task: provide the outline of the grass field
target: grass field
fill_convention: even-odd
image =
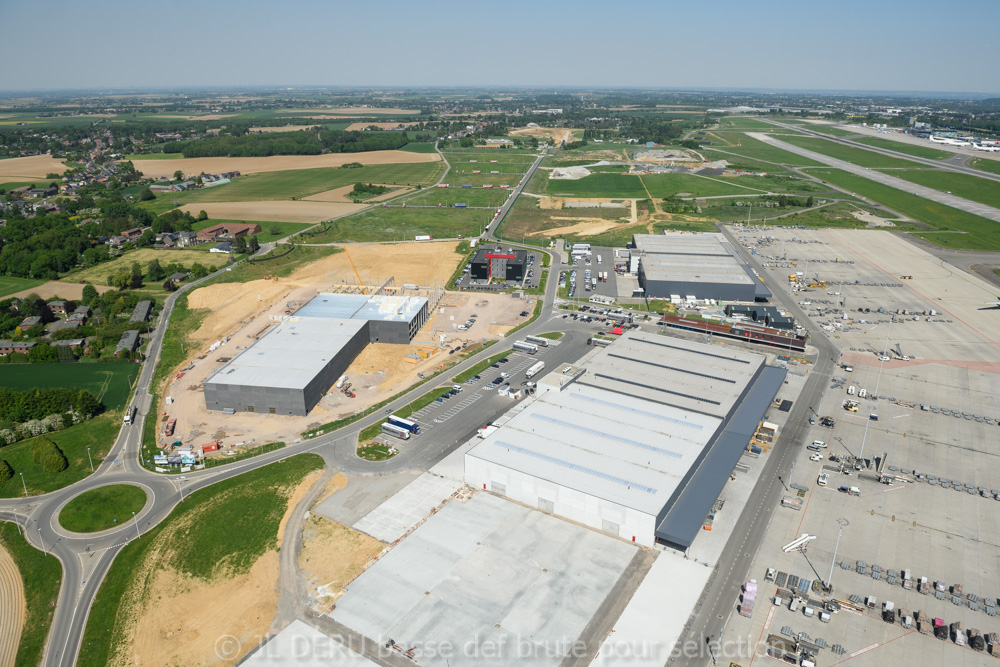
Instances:
[[[471,175],[473,171],[480,171],[483,176],[498,176],[498,174],[491,174],[492,171],[498,171],[500,175],[521,175],[525,174],[531,163],[525,164],[520,163],[472,164],[465,161],[460,161],[452,163],[452,167],[447,176],[444,182],[455,182],[464,176]]]
[[[827,206],[798,209],[794,215],[769,221],[765,224],[771,225],[802,226],[821,228],[843,228],[860,229],[867,228],[867,223],[859,220],[850,213],[854,211],[868,211],[880,217],[885,217],[885,213],[869,207],[847,203],[836,203]],[[907,231],[921,229],[911,223],[896,222],[893,229]]]
[[[102,584],[89,614],[77,664],[83,666],[103,666],[111,663],[116,651],[128,645],[131,639],[125,632],[125,622],[130,608],[143,602],[129,597],[138,578],[145,577],[151,564],[145,561],[149,553],[158,552],[166,556],[155,567],[168,567],[202,580],[211,580],[246,573],[264,553],[278,548],[277,531],[292,491],[307,474],[324,466],[322,458],[314,454],[302,454],[226,480],[193,493],[164,521],[127,545],[120,551]]]
[[[261,231],[257,236],[259,242],[262,243],[279,240],[289,235],[312,226],[311,223],[273,222],[257,222],[261,227]],[[198,231],[218,224],[240,222],[244,222],[242,221],[210,219],[198,222],[191,226],[194,231]]]
[[[0,298],[25,290],[34,288],[46,282],[44,279],[29,279],[6,276],[0,276]]]
[[[0,484],[0,498],[20,497],[25,495],[20,476],[22,472],[30,496],[46,493],[65,487],[90,475],[91,471],[87,450],[88,446],[95,470],[109,451],[120,428],[121,419],[116,415],[102,415],[76,426],[47,435],[64,453],[70,466],[60,473],[48,473],[39,465],[34,463],[30,449],[34,438],[0,448],[0,459],[6,460],[14,470],[14,477]]]
[[[8,364],[0,365],[0,385],[17,389],[26,389],[34,387],[62,387],[88,390],[101,400],[107,409],[112,411],[121,409],[128,399],[132,384],[141,369],[141,365],[129,362],[87,363],[81,362],[66,364]]]
[[[893,170],[884,172],[890,175],[921,185],[990,206],[1000,207],[1000,183],[991,180],[949,171],[925,170]]]
[[[917,235],[939,245],[955,249],[984,250],[995,251],[1000,245],[1000,227],[993,221],[904,192],[840,170],[830,169],[826,170],[811,170],[812,174],[830,183],[871,199],[915,220],[930,225],[939,231],[932,233],[917,233]],[[948,234],[942,234],[937,232],[955,232]]]
[[[461,149],[449,148],[441,152],[451,165],[466,164],[472,164],[469,160],[477,160],[477,165],[489,165],[491,160],[497,160],[497,163],[517,163],[529,165],[537,158],[537,154],[523,152],[505,151],[486,151],[470,149]]]
[[[0,542],[10,554],[20,573],[23,583],[26,606],[26,616],[14,664],[20,666],[32,666],[40,664],[53,616],[62,578],[62,568],[58,559],[31,546],[19,532],[18,527],[7,523],[0,523]]]
[[[497,174],[491,174],[487,173],[479,174],[472,174],[470,170],[463,173],[459,173],[452,170],[447,177],[444,182],[449,183],[451,187],[460,187],[463,185],[471,185],[473,189],[486,185],[493,185],[495,189],[500,185],[508,185],[513,187],[523,180],[523,174],[519,173]]]
[[[640,178],[634,175],[606,173],[592,175],[576,180],[548,179],[545,190],[547,194],[579,197],[630,198],[644,198],[648,196]],[[546,174],[540,174],[539,178],[544,178]]]
[[[211,188],[159,195],[156,201],[143,205],[158,214],[173,208],[173,201],[182,205],[200,202],[233,202],[298,199],[359,182],[398,185],[429,185],[435,183],[444,171],[446,166],[441,161],[424,163],[404,164],[369,165],[357,169],[323,168],[267,172],[245,175],[228,184]]]
[[[983,171],[995,174],[1000,174],[1000,161],[996,160],[977,158],[971,162],[972,166]]]
[[[149,262],[156,258],[163,265],[176,262],[186,266],[199,263],[210,269],[220,267],[228,261],[229,255],[206,252],[211,244],[204,244],[204,250],[139,248],[125,253],[109,261],[68,273],[63,279],[69,282],[85,281],[97,285],[108,285],[108,277],[129,268],[133,262],[138,262],[144,272]]]
[[[902,153],[928,159],[941,160],[951,157],[953,153],[933,148],[914,145],[907,143],[895,141],[878,137],[861,137],[853,139],[854,141],[875,147],[891,150]]]
[[[744,157],[779,164],[794,166],[824,166],[820,163],[773,146],[739,133],[719,133],[706,133],[706,140],[714,141],[712,146],[705,149],[706,157],[726,159],[732,161],[731,153]],[[714,148],[727,153],[717,157],[711,155]]]
[[[793,123],[796,125],[812,131],[827,135],[841,137],[856,134],[855,132],[837,127],[826,125],[822,125],[802,122],[804,123]],[[780,122],[788,122],[783,120]]]
[[[733,117],[728,117],[720,119],[719,125],[720,129],[755,130],[771,130],[776,129],[776,126],[752,117],[737,116]]]
[[[138,514],[146,504],[146,492],[139,487],[128,484],[117,484],[95,488],[72,499],[59,513],[58,519],[63,528],[72,532],[87,533],[103,531],[124,525],[133,518],[133,513]]]
[[[162,160],[181,159],[184,157],[183,153],[165,153],[159,152],[157,153],[147,153],[123,156],[125,160],[137,159],[148,160]]]
[[[416,235],[429,235],[437,239],[479,235],[494,216],[489,210],[445,208],[386,208],[378,207],[356,215],[334,220],[326,231],[315,236],[300,239],[304,243],[402,241],[413,240]]]
[[[786,136],[779,139],[800,147],[854,164],[861,167],[872,168],[921,168],[923,165],[909,161],[884,155],[863,149],[829,141],[814,137],[796,137]]]
[[[463,203],[473,207],[487,207],[498,208],[509,198],[511,190],[496,188],[464,188],[452,186],[448,188],[426,188],[421,192],[406,198],[406,206],[436,206],[440,204],[448,206],[458,203]]]

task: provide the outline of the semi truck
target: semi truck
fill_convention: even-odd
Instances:
[[[416,235],[415,238],[416,241],[428,241],[433,240],[433,237],[429,235]]]
[[[384,434],[406,440],[410,438],[410,432],[403,428],[387,422],[381,425],[381,430]]]
[[[529,335],[524,339],[528,342],[536,345],[540,347],[548,347],[549,343],[548,339],[539,336],[535,336]]]
[[[739,614],[747,617],[751,617],[753,612],[757,591],[758,589],[756,580],[751,580],[744,583],[743,588],[743,592],[739,608]]]
[[[390,415],[387,419],[388,423],[408,431],[413,434],[419,434],[420,430],[419,424],[413,421],[394,415]]]
[[[513,349],[528,353],[529,354],[535,354],[538,350],[538,346],[534,344],[523,341],[518,341],[513,344]]]
[[[544,361],[539,361],[525,371],[525,377],[529,379],[531,378],[539,372],[544,369],[545,366]]]
[[[123,425],[129,425],[133,424],[136,414],[137,410],[135,406],[131,406],[126,409],[123,420]]]

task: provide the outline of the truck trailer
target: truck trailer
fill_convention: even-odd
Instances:
[[[539,372],[544,369],[545,366],[544,361],[539,361],[526,370],[525,377],[530,379]]]

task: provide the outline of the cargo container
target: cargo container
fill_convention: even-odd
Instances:
[[[931,634],[933,627],[930,623],[925,613],[921,610],[916,612],[915,619],[917,630],[922,634]]]
[[[165,435],[169,436],[173,435],[175,429],[176,423],[176,419],[170,419],[167,423],[164,431]]]
[[[944,620],[940,618],[933,618],[933,633],[936,638],[943,640],[948,639],[948,628]]]
[[[973,650],[982,651],[986,648],[986,643],[984,638],[978,629],[970,629],[968,632],[968,644]]]
[[[386,422],[381,425],[381,430],[383,434],[390,435],[405,440],[410,438],[410,432],[405,429]]]
[[[756,597],[758,588],[756,580],[751,580],[743,584],[743,592],[739,607],[739,614],[747,617],[751,617],[753,612]]]
[[[988,646],[988,650],[990,654],[996,657],[1000,656],[1000,635],[994,632],[986,634],[986,642]]]
[[[218,451],[219,447],[219,441],[212,441],[212,442],[202,445],[202,452],[207,452]]]
[[[533,365],[526,370],[525,375],[526,378],[531,378],[542,370],[543,370],[545,366],[544,361],[539,361]]]
[[[883,602],[882,611],[882,618],[884,622],[891,623],[895,623],[896,615],[894,603],[890,601]]]
[[[966,637],[961,620],[955,622],[950,625],[950,635],[953,642],[959,646],[966,646]]]

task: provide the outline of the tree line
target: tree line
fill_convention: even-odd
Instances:
[[[90,418],[100,413],[104,406],[90,391],[84,390],[60,388],[36,388],[21,390],[0,386],[0,422],[22,423],[32,420],[39,420],[54,414],[73,413],[79,422]]]

